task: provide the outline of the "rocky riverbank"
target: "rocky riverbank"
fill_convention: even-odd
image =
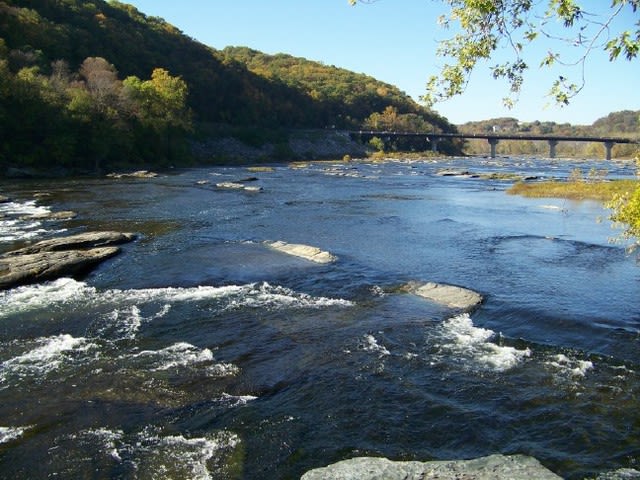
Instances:
[[[326,130],[308,130],[292,131],[287,134],[287,138],[276,141],[267,141],[259,145],[245,143],[240,139],[228,136],[201,140],[192,142],[192,152],[199,163],[220,162],[238,162],[245,163],[271,161],[298,160],[339,159],[347,155],[354,157],[366,157],[370,152],[365,146],[352,140],[349,135],[339,131],[328,129]]]

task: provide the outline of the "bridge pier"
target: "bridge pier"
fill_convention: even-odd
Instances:
[[[610,141],[605,141],[604,144],[606,151],[606,160],[611,160],[612,158],[612,149],[615,143],[616,142]]]
[[[558,145],[559,141],[555,139],[549,139],[548,142],[550,151],[549,152],[549,157],[552,158],[556,158],[556,146]]]
[[[438,139],[434,137],[430,137],[429,140],[431,144],[431,148],[432,152],[436,153],[438,152],[437,148],[438,144]]]
[[[491,147],[491,158],[495,158],[496,156],[496,148],[499,141],[497,138],[488,138],[487,140]]]

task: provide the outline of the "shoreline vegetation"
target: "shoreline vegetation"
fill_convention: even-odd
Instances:
[[[592,200],[606,203],[611,201],[618,195],[624,195],[633,191],[640,186],[640,180],[625,179],[623,180],[598,180],[594,181],[574,180],[570,179],[566,181],[555,180],[532,183],[518,182],[508,189],[507,193],[513,195],[519,195],[530,198],[565,198],[569,200]]]
[[[615,225],[624,229],[620,235],[612,240],[616,242],[629,240],[628,251],[634,251],[640,247],[640,155],[635,160],[638,170],[638,178],[609,180],[605,179],[606,172],[590,172],[586,180],[578,169],[567,181],[561,182],[557,180],[527,184],[521,181],[515,184],[506,192],[533,198],[563,198],[576,201],[589,200],[599,201],[612,212],[609,218]]]

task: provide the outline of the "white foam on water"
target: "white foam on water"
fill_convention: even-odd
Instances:
[[[486,369],[499,372],[508,370],[516,366],[531,355],[530,349],[519,350],[513,347],[499,345],[490,341],[496,335],[492,330],[475,327],[468,312],[446,320],[440,327],[436,337],[440,351],[471,368]]]
[[[42,223],[34,218],[51,213],[51,210],[45,206],[38,206],[34,200],[24,202],[15,202],[15,201],[0,203],[0,242],[11,242],[23,240],[29,240],[47,233],[65,231],[64,229],[51,231],[41,227]],[[29,217],[35,217],[31,220]]]
[[[143,362],[150,371],[164,371],[183,368],[193,368],[204,367],[207,374],[211,376],[221,377],[234,375],[239,372],[239,368],[234,365],[221,363],[214,364],[215,360],[212,352],[209,348],[200,349],[186,342],[180,342],[160,350],[148,350],[142,351],[130,357]]]
[[[194,480],[207,480],[212,478],[211,473],[208,468],[208,462],[215,457],[227,450],[235,449],[241,441],[237,435],[226,432],[221,432],[216,435],[193,438],[188,438],[182,435],[168,436],[164,437],[158,436],[151,436],[145,439],[143,443],[145,469],[154,478],[158,475],[168,478],[188,478]]]
[[[228,404],[229,407],[243,406],[252,401],[258,399],[258,397],[249,395],[241,396],[234,396],[223,392],[221,400]]]
[[[21,437],[30,427],[0,427],[0,444],[7,443],[15,440]]]
[[[378,354],[381,357],[387,356],[391,354],[390,352],[384,345],[380,344],[374,336],[370,334],[368,334],[363,337],[362,342],[362,348],[364,351]]]
[[[135,305],[125,309],[117,309],[109,314],[107,320],[107,325],[99,331],[104,334],[110,325],[116,332],[117,339],[134,340],[141,327],[143,322],[143,318],[138,307]]]
[[[114,460],[120,464],[123,460],[117,447],[122,443],[124,436],[124,432],[120,430],[113,431],[105,428],[98,428],[100,429],[95,429],[85,432],[87,436],[97,438],[101,443],[100,447],[104,451]]]
[[[52,212],[47,206],[37,206],[35,200],[28,200],[30,201],[21,202],[11,201],[0,204],[0,214],[19,216],[30,216],[45,215]]]
[[[172,287],[151,289],[113,290],[108,290],[101,294],[103,300],[111,301],[117,304],[127,302],[144,303],[156,301],[173,302],[195,302],[227,297],[238,294],[242,292],[243,287],[239,286],[226,286],[222,287],[202,286],[187,288]]]
[[[200,437],[191,438],[180,435],[163,436],[154,428],[147,428],[141,433],[128,436],[119,430],[114,431],[104,428],[83,431],[82,433],[68,437],[73,440],[98,440],[100,451],[118,463],[128,462],[135,470],[134,478],[187,478],[191,480],[207,480],[213,478],[209,466],[211,460],[215,460],[214,465],[218,465],[225,454],[230,454],[240,443],[239,437],[231,432],[223,431]]]
[[[100,316],[90,327],[90,336],[97,337],[111,341],[131,341],[135,340],[140,330],[144,324],[163,317],[167,315],[171,309],[171,305],[165,304],[154,314],[143,316],[141,310],[137,305],[133,305],[121,308],[117,308],[106,315]]]
[[[242,298],[241,297],[233,304],[238,307],[269,308],[319,308],[339,306],[344,307],[348,307],[353,306],[353,302],[342,299],[335,299],[324,297],[316,297],[303,293],[299,293],[285,287],[279,286],[273,286],[266,282],[245,285]]]
[[[216,363],[216,364],[208,366],[206,370],[208,375],[212,377],[228,377],[237,375],[240,371],[239,367],[233,364],[229,363]]]
[[[54,281],[41,284],[19,287],[13,289],[0,292],[0,318],[14,314],[37,310],[49,310],[53,307],[73,302],[84,303],[88,300],[98,295],[96,289],[82,282],[67,278],[63,278]]]
[[[151,369],[155,371],[166,370],[179,367],[184,367],[200,363],[213,362],[213,353],[209,348],[199,349],[192,345],[184,342],[180,342],[160,350],[154,351],[150,350],[146,350],[134,355],[134,358],[146,359],[153,365]]]
[[[554,375],[555,381],[566,381],[576,383],[586,376],[588,371],[594,368],[593,362],[586,360],[580,360],[575,358],[571,358],[564,354],[558,354],[553,356],[545,362],[545,365],[551,369]]]
[[[0,385],[6,382],[8,376],[28,377],[39,378],[59,368],[66,362],[70,361],[79,354],[85,354],[98,346],[82,337],[76,338],[67,334],[59,335],[35,340],[36,347],[18,356],[5,361],[0,364]]]
[[[250,308],[321,308],[337,306],[353,306],[352,302],[346,300],[312,296],[304,293],[299,293],[285,287],[273,286],[265,282],[248,284],[239,286],[235,285],[218,287],[210,286],[202,286],[187,288],[170,287],[164,288],[120,290],[116,289],[101,291],[72,279],[64,278],[52,282],[36,285],[16,288],[11,290],[0,292],[0,318],[12,314],[41,309],[49,309],[57,305],[77,302],[84,307],[110,305],[120,309],[134,305],[139,306],[154,302],[162,302],[166,305],[156,317],[166,314],[173,303],[210,301],[218,299],[227,302],[221,309]]]

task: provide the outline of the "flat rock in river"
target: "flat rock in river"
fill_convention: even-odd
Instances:
[[[65,276],[76,276],[87,272],[103,261],[119,253],[120,249],[116,245],[129,242],[135,239],[135,235],[129,233],[113,232],[88,232],[75,235],[44,240],[30,246],[3,254],[0,258],[0,289],[6,289],[21,285],[56,279]]]
[[[462,287],[432,282],[421,284],[412,282],[403,289],[409,292],[431,301],[448,307],[466,310],[472,309],[481,303],[483,298],[479,293]]]
[[[133,241],[136,238],[134,234],[111,231],[103,232],[89,232],[68,236],[49,239],[41,241],[21,249],[8,252],[3,256],[15,256],[33,254],[44,252],[59,251],[64,251],[117,245]]]
[[[22,221],[23,220],[47,220],[56,221],[69,220],[74,219],[77,215],[77,213],[72,211],[59,211],[57,212],[47,212],[31,215],[20,217]]]
[[[536,459],[528,456],[520,455],[507,456],[501,455],[492,455],[487,457],[463,461],[444,461],[422,462],[415,461],[399,462],[394,462],[384,458],[361,457],[339,462],[330,466],[309,471],[302,476],[301,480],[420,480],[424,479],[457,480],[463,479],[476,480],[562,480],[559,476],[547,469]]]
[[[16,286],[43,281],[51,280],[65,276],[72,276],[84,273],[93,268],[103,261],[119,253],[120,249],[116,247],[103,247],[84,250],[46,251],[39,253],[0,257],[0,289],[12,288]]]
[[[326,264],[335,261],[336,257],[330,253],[322,250],[316,247],[300,244],[292,244],[281,241],[264,241],[265,245],[280,252],[303,258],[316,263]]]

